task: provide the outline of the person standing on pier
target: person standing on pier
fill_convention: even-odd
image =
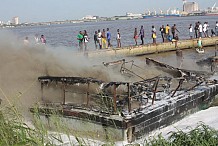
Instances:
[[[117,29],[117,39],[116,37],[117,41],[117,47],[120,48],[121,46],[121,35],[119,29]]]
[[[87,49],[87,45],[89,41],[88,35],[86,30],[84,30],[84,35],[83,36],[84,40],[85,52]]]
[[[218,21],[216,21],[215,31],[216,35],[217,37],[218,35]]]
[[[208,37],[208,27],[207,22],[204,22],[203,28],[203,32],[205,37]]]
[[[111,46],[111,34],[109,30],[109,28],[107,28],[107,47],[110,48]]]
[[[208,22],[206,22],[207,26],[206,33],[207,37],[209,37],[209,27],[210,27]]]
[[[83,51],[83,41],[84,37],[83,39],[83,34],[81,30],[77,36],[77,39],[79,43],[79,51]]]
[[[165,31],[166,33],[164,26],[163,24],[161,28],[160,26],[160,30],[163,43],[165,41],[164,36],[165,38]]]
[[[194,29],[195,31],[195,38],[198,38],[199,36],[198,37],[199,33],[199,23],[197,22],[196,21]]]
[[[137,33],[137,28],[135,28],[134,35],[134,37],[133,37],[135,41],[135,45],[137,45],[138,34]]]
[[[154,26],[152,26],[152,34],[153,44],[156,44],[156,38],[157,38],[156,34],[156,30]]]
[[[141,45],[144,45],[144,37],[145,33],[144,35],[144,29],[142,25],[140,31],[139,35],[141,39],[142,42]]]
[[[98,33],[98,37],[99,49],[102,49],[102,34],[99,28]]]
[[[173,35],[173,39],[175,39],[175,35],[176,31],[180,33],[176,27],[176,24],[174,24],[171,29],[172,35]]]
[[[165,30],[166,38],[168,38],[170,34],[168,33],[170,33],[170,29],[169,24],[167,24]]]
[[[178,43],[179,39],[178,34],[176,34],[175,39],[175,46],[176,50],[178,47]]]
[[[106,47],[106,42],[107,44],[106,37],[106,33],[104,28],[101,35],[102,35],[102,48],[105,49]]]
[[[98,37],[98,33],[99,32],[95,31],[94,38],[95,47],[97,50]]]
[[[213,29],[211,29],[211,37],[215,37],[216,35]]]
[[[202,25],[199,21],[199,29],[198,27],[199,33],[199,39],[201,37],[202,39],[203,27]]]
[[[191,40],[193,37],[193,28],[192,24],[190,24],[189,29],[189,34]]]

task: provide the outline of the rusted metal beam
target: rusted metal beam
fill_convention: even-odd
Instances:
[[[156,94],[159,81],[159,79],[158,77],[155,83],[155,86],[153,92],[152,105],[153,105],[156,98]]]
[[[196,87],[202,84],[204,82],[202,81],[198,83],[190,88],[186,90],[186,92],[192,90]]]
[[[103,65],[107,67],[108,66],[117,65],[118,64],[125,63],[125,59],[120,60],[111,62],[106,62],[108,63],[103,62]]]
[[[89,91],[90,87],[90,83],[88,83],[87,92],[87,106],[89,106],[90,98],[89,93],[90,95]]]
[[[167,64],[162,63],[154,60],[150,58],[146,58],[146,63],[148,64],[152,63],[157,66],[162,68],[166,68],[168,70],[162,70],[168,73],[172,74],[178,77],[184,77],[188,80],[192,79],[191,78],[195,79],[200,76],[208,77],[209,75],[213,75],[212,74],[208,72],[202,71],[189,70],[176,68]],[[179,75],[181,76],[178,76]]]
[[[113,97],[114,109],[115,114],[117,111],[117,105],[116,100],[117,102],[117,96],[116,92],[117,86],[118,85],[114,84],[114,96]]]
[[[130,89],[130,83],[127,84],[128,88],[128,111],[130,114],[131,110],[131,102]]]
[[[145,79],[132,71],[124,67],[123,66],[121,70],[123,70],[127,71],[136,76],[144,80],[145,80]]]
[[[88,77],[90,78],[78,77],[65,77],[49,76],[40,76],[42,77],[38,77],[38,80],[41,82],[47,83],[50,82],[54,82],[52,81],[56,82],[70,84],[78,84],[76,83],[87,84],[88,82],[92,83],[96,83],[100,84],[104,82],[102,81],[94,78]]]
[[[44,83],[42,82],[41,82],[41,100],[44,101],[44,89],[43,91],[44,87]]]
[[[185,79],[180,79],[179,83],[177,87],[171,96],[172,97],[174,97],[175,94],[180,87],[181,87],[184,80]]]

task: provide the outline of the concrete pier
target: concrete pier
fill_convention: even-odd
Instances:
[[[131,46],[118,48],[102,49],[103,50],[90,51],[86,52],[86,55],[89,57],[112,56],[134,56],[150,54],[155,53],[165,52],[170,51],[174,51],[178,49],[192,49],[197,47],[197,40],[199,39],[191,39],[187,40],[179,40],[177,43],[178,48],[175,47],[175,42],[157,43],[159,44],[153,45],[155,44],[151,44],[136,46]],[[218,37],[211,37],[209,38],[202,38],[202,43],[204,47],[212,46],[216,46],[214,45],[218,44]]]

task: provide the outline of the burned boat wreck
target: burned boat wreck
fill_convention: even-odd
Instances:
[[[217,80],[211,80],[204,78],[203,74],[200,74],[201,78],[197,75],[195,78],[191,78],[192,82],[196,79],[195,84],[187,88],[183,88],[183,82],[185,79],[188,83],[190,78],[177,78],[177,87],[175,88],[171,87],[173,77],[160,76],[135,82],[105,82],[94,78],[72,77],[64,77],[44,76],[37,78],[41,84],[42,100],[41,104],[29,109],[35,114],[39,114],[39,116],[48,126],[55,126],[50,119],[54,113],[63,119],[66,126],[72,130],[78,132],[86,137],[94,139],[107,140],[111,139],[115,141],[126,141],[131,142],[142,137],[155,129],[166,126],[182,118],[187,115],[200,109],[211,102],[218,93],[218,85]],[[54,92],[56,89],[62,99],[61,103],[48,102],[46,98],[50,94],[45,92],[51,88]],[[80,98],[78,100],[70,101],[75,96]],[[192,73],[186,70],[186,75],[192,75]],[[83,88],[80,90],[77,88]]]

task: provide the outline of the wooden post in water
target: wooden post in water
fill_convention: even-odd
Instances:
[[[130,83],[127,84],[128,88],[128,111],[130,114],[131,110],[131,103],[130,90]]]
[[[114,84],[114,95],[113,99],[114,107],[114,111],[116,114],[117,110],[117,104],[116,103],[117,99],[116,90],[117,86],[118,85]]]
[[[217,56],[217,52],[218,40],[216,40],[215,43],[215,58]]]
[[[87,92],[87,106],[89,106],[90,99],[89,94],[90,83],[88,83]]]
[[[41,100],[44,101],[44,96],[43,98],[44,95],[44,90],[43,89],[44,85],[42,81],[41,83]]]
[[[62,94],[63,101],[63,105],[64,105],[66,101],[65,92],[66,86],[65,82],[62,86],[63,91],[62,92],[63,96]]]

